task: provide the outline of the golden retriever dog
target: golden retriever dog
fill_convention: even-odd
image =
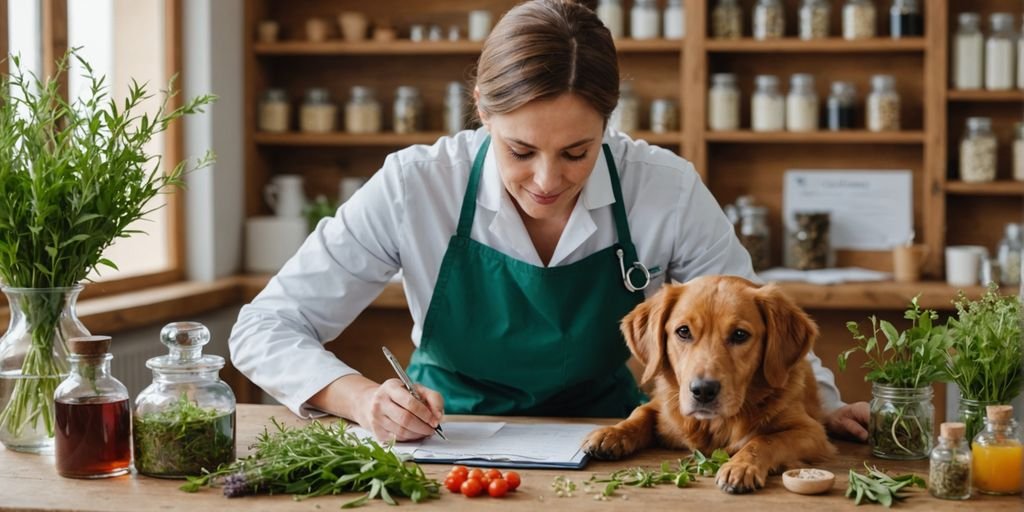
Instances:
[[[822,412],[810,363],[805,358],[818,334],[817,325],[793,302],[773,285],[761,287],[743,278],[727,276],[705,276],[682,284],[668,285],[624,317],[620,326],[629,347],[644,367],[642,382],[654,384],[650,402],[639,407],[623,422],[594,431],[584,443],[585,451],[596,458],[616,460],[653,445],[702,451],[706,454],[723,447],[732,457],[721,469],[716,478],[717,485],[728,493],[747,493],[764,486],[768,475],[799,462],[809,463],[829,459],[835,452],[822,424]]]

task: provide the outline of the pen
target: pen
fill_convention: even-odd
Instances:
[[[405,387],[416,400],[426,405],[427,405],[425,401],[414,388],[412,381],[394,356],[387,347],[382,347],[383,353],[395,371]],[[442,439],[448,441],[439,424],[434,430]]]

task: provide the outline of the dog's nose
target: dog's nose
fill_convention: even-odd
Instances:
[[[712,402],[716,399],[721,387],[720,382],[716,380],[697,379],[690,382],[689,388],[695,400],[700,403],[705,404]]]

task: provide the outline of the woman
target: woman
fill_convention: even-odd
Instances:
[[[706,274],[732,274],[754,278],[750,260],[717,203],[689,163],[670,152],[604,129],[618,98],[619,77],[616,53],[610,34],[592,11],[569,0],[538,0],[515,7],[498,23],[481,52],[474,95],[483,128],[393,153],[366,186],[318,228],[254,301],[243,308],[230,340],[233,363],[254,382],[298,414],[330,413],[356,421],[382,439],[411,440],[431,435],[445,412],[462,413],[623,417],[642,399],[626,364],[629,354],[616,324],[627,313],[668,279],[681,282]],[[334,338],[371,302],[400,268],[413,321],[413,341],[416,345],[409,371],[427,405],[415,401],[396,378],[379,384],[363,377],[320,345]],[[833,431],[865,438],[866,404],[842,405],[831,374],[811,355]]]

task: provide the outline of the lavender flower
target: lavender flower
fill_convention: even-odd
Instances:
[[[222,482],[223,493],[227,498],[239,497],[255,493],[256,486],[250,484],[244,473],[240,472],[225,476]]]

